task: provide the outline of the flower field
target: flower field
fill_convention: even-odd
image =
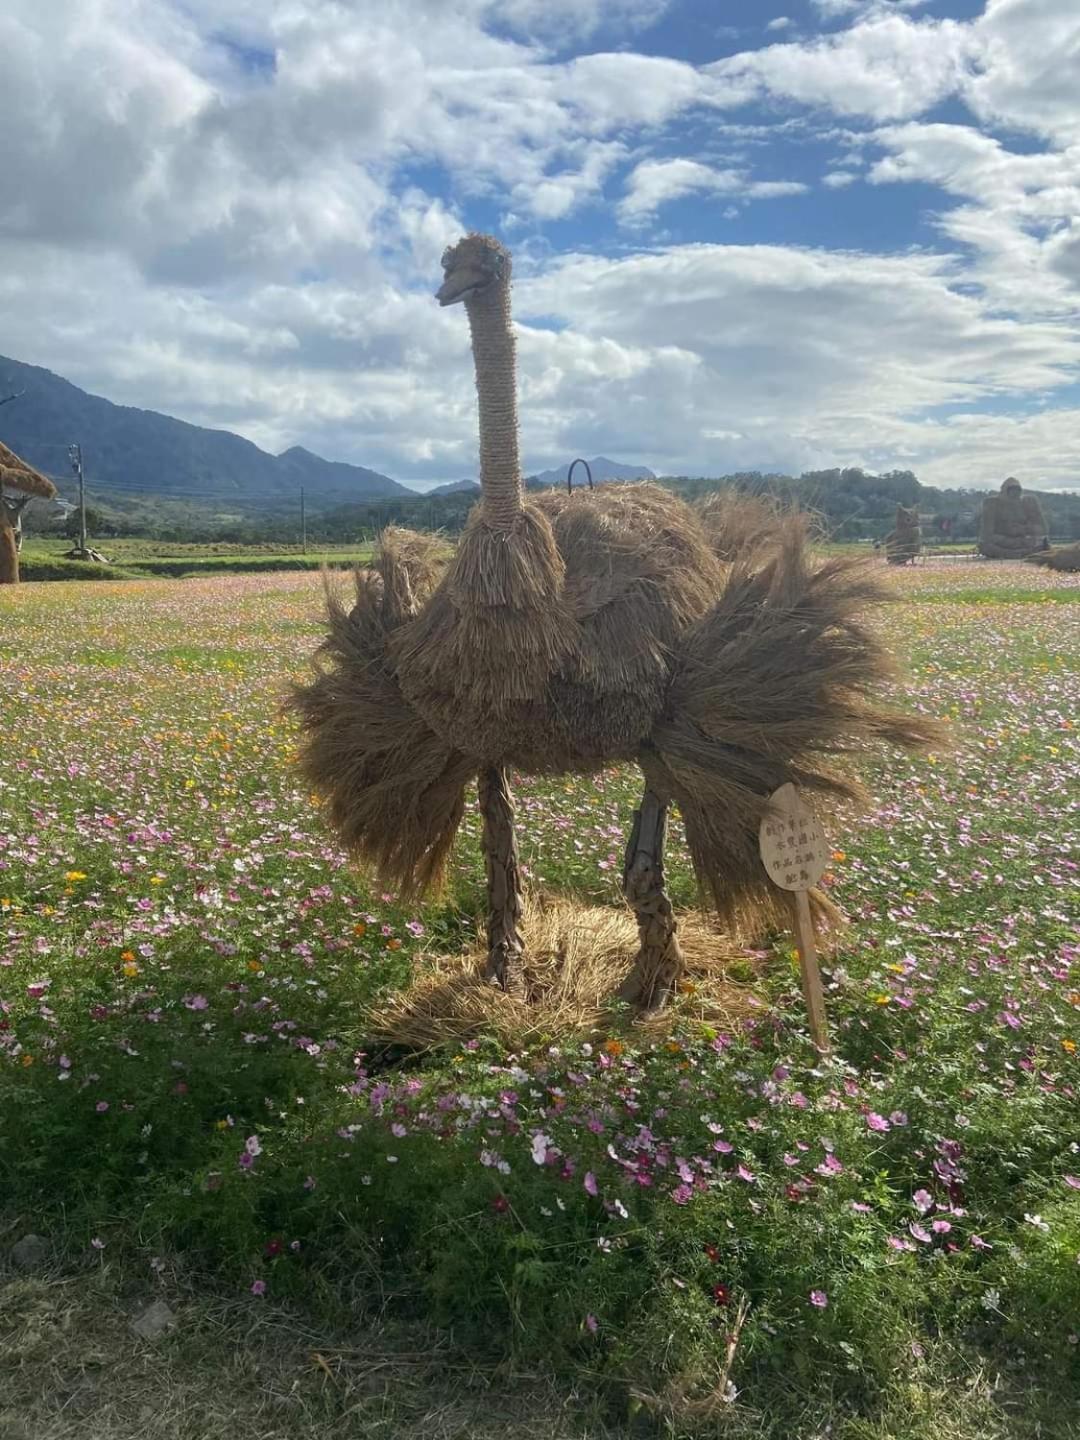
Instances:
[[[418,953],[468,944],[479,904],[477,818],[470,810],[446,897],[418,909],[369,888],[332,841],[292,768],[293,726],[278,710],[285,681],[303,672],[320,635],[318,578],[304,573],[25,587],[0,593],[0,660],[5,744],[0,776],[0,1240],[32,1214],[76,1268],[115,1264],[160,1290],[174,1262],[247,1307],[281,1305],[330,1325],[377,1313],[437,1327],[478,1363],[526,1365],[586,1387],[598,1418],[580,1434],[637,1433],[871,1437],[1074,1435],[1080,1364],[1080,595],[1077,578],[1019,565],[958,563],[891,573],[898,600],[880,619],[906,669],[906,703],[951,722],[952,748],[924,758],[867,757],[875,809],[836,820],[830,890],[851,919],[825,969],[836,1055],[821,1063],[809,1045],[789,936],[746,958],[750,1019],[719,1030],[684,1016],[660,1039],[617,1017],[611,1033],[506,1053],[484,1039],[416,1059],[371,1046],[363,1008],[406,981]],[[594,779],[518,780],[522,857],[532,882],[614,904],[636,777],[614,772]],[[691,877],[676,834],[671,859],[677,900],[693,904]]]

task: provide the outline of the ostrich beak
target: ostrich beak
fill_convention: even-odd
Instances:
[[[447,273],[443,284],[436,293],[436,298],[442,307],[460,302],[489,283],[492,277],[470,266],[461,266]]]

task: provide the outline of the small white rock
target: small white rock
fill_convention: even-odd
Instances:
[[[43,1237],[32,1233],[23,1237],[11,1247],[10,1256],[15,1267],[24,1270],[38,1268],[47,1262],[50,1252],[49,1242]]]
[[[132,1322],[131,1327],[135,1334],[144,1339],[149,1340],[158,1338],[177,1324],[177,1317],[165,1301],[159,1299],[154,1301]]]

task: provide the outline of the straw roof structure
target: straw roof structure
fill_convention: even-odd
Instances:
[[[4,444],[0,441],[0,487],[17,491],[37,498],[54,499],[57,493],[54,483],[29,465]]]

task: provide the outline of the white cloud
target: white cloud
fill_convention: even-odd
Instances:
[[[806,193],[808,187],[802,182],[780,181],[754,181],[744,171],[735,169],[718,169],[700,162],[682,158],[644,161],[637,165],[629,177],[627,191],[618,208],[622,221],[633,223],[652,215],[664,204],[692,193],[700,193],[743,199],[769,199]]]
[[[840,115],[859,115],[881,120],[917,115],[955,91],[961,86],[974,44],[971,28],[950,20],[913,23],[900,14],[884,14],[874,9],[864,23],[814,41],[773,45],[715,62],[708,70],[716,79],[772,97],[827,108]]]
[[[766,31],[770,32],[774,32],[786,29],[792,26],[793,22],[789,16],[779,16],[770,20],[765,27]]]
[[[1059,386],[1080,362],[1080,337],[1053,324],[1021,323],[997,316],[976,297],[955,290],[956,269],[948,260],[927,255],[893,257],[794,250],[775,246],[687,246],[615,260],[569,256],[518,287],[520,313],[562,316],[569,328],[552,341],[552,354],[564,370],[580,345],[608,341],[653,358],[612,386],[551,388],[569,408],[551,406],[546,425],[550,450],[558,454],[583,438],[599,447],[706,474],[753,464],[797,468],[825,463],[899,464],[898,444],[915,469],[939,476],[954,459],[950,426],[931,418],[937,406],[975,407],[988,398],[1012,393],[1034,402]],[[985,433],[972,424],[964,480],[994,481],[1005,430],[988,422]],[[1074,412],[1064,412],[1061,422],[1047,419],[1044,429],[1062,441],[1078,432]],[[1067,448],[1045,466],[1046,476],[1063,485],[1070,474]],[[994,446],[979,452],[980,433],[993,434]]]
[[[929,481],[991,484],[1011,470],[1034,483],[1079,483],[1080,411],[1053,399],[1080,366],[1075,316],[1080,273],[1080,135],[1073,93],[1080,15],[1074,0],[995,0],[970,24],[914,16],[882,0],[833,12],[849,29],[747,53],[706,67],[626,48],[574,56],[570,41],[592,33],[613,46],[663,11],[661,0],[348,0],[4,0],[0,28],[5,67],[4,185],[0,192],[0,307],[3,349],[116,399],[239,430],[273,449],[297,442],[402,476],[469,474],[476,448],[475,402],[463,316],[433,304],[440,252],[480,207],[515,219],[525,453],[539,466],[582,450],[623,454],[662,469],[909,463]],[[760,112],[723,135],[744,148],[727,166],[679,119],[722,116],[753,100],[819,108],[835,142],[837,117],[865,117],[882,129],[853,130],[879,184],[930,183],[942,193],[940,232],[951,254],[882,255],[766,246],[667,246],[615,258],[553,251],[560,224],[590,205],[598,249],[618,243],[596,201],[615,193],[618,220],[642,226],[680,195],[713,196],[730,207],[806,189],[799,180],[757,180],[748,159],[775,134]],[[917,117],[950,94],[972,107],[973,125],[926,125]],[[980,120],[1042,136],[1046,149],[1023,154],[976,126]],[[841,160],[821,180],[835,190],[856,178]]]
[[[1072,0],[988,0],[985,14],[972,26],[980,47],[979,62],[964,85],[964,98],[980,118],[999,124],[1031,131],[1060,143],[1080,141],[1080,80],[1080,7]]]
[[[919,181],[932,184],[967,203],[943,211],[938,220],[945,235],[979,252],[970,274],[1000,306],[1021,314],[1058,313],[1065,317],[1074,310],[1080,291],[1080,275],[1072,257],[1080,205],[1080,143],[1040,153],[1016,153],[1006,148],[1000,141],[969,126],[913,123],[879,130],[874,138],[888,153],[869,170],[869,181],[880,184]]]

